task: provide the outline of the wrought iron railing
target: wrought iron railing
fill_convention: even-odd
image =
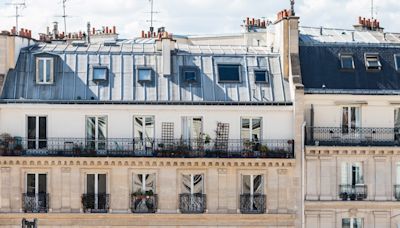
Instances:
[[[363,200],[367,198],[367,186],[363,184],[353,185],[348,184],[344,185],[339,185],[339,198],[341,198],[343,200],[359,200],[357,201]]]
[[[141,194],[135,194],[135,193],[131,195],[131,211],[134,213],[154,213],[157,211],[158,201],[158,196],[155,194],[151,195]]]
[[[400,129],[396,128],[357,128],[327,127],[307,127],[307,139],[306,141],[307,145],[326,146],[400,146]]]
[[[240,195],[240,209],[241,213],[246,214],[261,214],[265,213],[266,209],[266,195],[262,194],[244,194]]]
[[[92,156],[97,157],[103,156],[114,157],[165,157],[194,158],[202,157],[221,158],[294,158],[294,140],[262,140],[258,141],[240,140],[224,140],[194,139],[190,140],[176,139],[139,139],[135,138],[131,139],[120,139],[90,140],[82,138],[49,138],[32,144],[31,141],[24,138],[17,138],[19,139],[0,142],[0,155],[7,156],[67,156],[88,157]]]
[[[192,214],[200,213],[204,213],[206,209],[206,195],[204,194],[180,194],[179,197],[179,208],[181,213],[194,213]]]
[[[108,194],[83,194],[82,197],[82,202],[83,210],[84,212],[97,213],[107,213],[109,209],[110,201],[110,195]]]
[[[47,213],[49,208],[49,194],[45,193],[37,193],[39,194],[31,193],[25,193],[22,195],[23,205],[23,211],[26,213]]]
[[[400,185],[394,185],[394,198],[399,201],[400,201]]]

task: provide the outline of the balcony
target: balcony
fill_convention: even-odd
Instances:
[[[400,185],[394,185],[394,198],[398,201],[400,201]]]
[[[86,214],[86,212],[93,213],[106,213],[108,212],[110,203],[109,204],[110,199],[110,195],[108,194],[83,194],[82,197],[82,202],[83,210]]]
[[[122,139],[88,140],[84,138],[51,138],[44,140],[38,140],[34,141],[23,138],[16,137],[5,141],[0,141],[0,155],[5,156],[59,156],[82,157],[157,157],[180,158],[264,158],[279,159],[294,158],[294,140],[265,140],[256,142],[247,140],[213,140],[209,139],[189,140],[176,139],[172,140],[158,139],[148,139],[144,140],[136,139]]]
[[[23,205],[23,211],[26,213],[47,213],[49,208],[49,194],[45,193],[37,193],[39,194],[31,193],[25,193],[22,195]]]
[[[340,197],[343,201],[350,200],[354,201],[355,200],[359,201],[363,200],[367,198],[367,186],[365,185],[339,185],[339,199]]]
[[[194,214],[204,213],[206,209],[206,195],[204,194],[180,194],[179,197],[179,208],[181,213]]]
[[[262,194],[253,194],[255,195],[247,194],[244,194],[240,195],[240,212],[243,214],[261,214],[265,213],[266,209],[266,195]]]
[[[307,127],[307,145],[324,146],[400,146],[400,129],[394,128],[357,128],[353,129],[337,127]]]
[[[158,196],[155,194],[150,194],[144,193],[146,194],[141,194],[133,193],[131,196],[131,209],[132,213],[154,213],[157,211],[158,201]]]

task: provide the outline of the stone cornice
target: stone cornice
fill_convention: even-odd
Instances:
[[[305,156],[311,158],[311,157],[334,156],[396,156],[400,155],[400,147],[349,147],[351,146],[346,147],[342,146],[343,147],[333,146],[305,146]]]
[[[360,210],[366,210],[371,209],[375,210],[382,209],[387,210],[394,209],[399,210],[400,208],[400,203],[397,201],[305,201],[305,210],[326,210],[341,209],[350,210],[356,208]]]
[[[73,157],[75,158],[67,157],[0,157],[0,164],[2,167],[7,166],[37,166],[41,167],[46,166],[72,166],[95,167],[120,167],[124,166],[133,167],[251,167],[255,168],[278,167],[285,167],[289,168],[295,166],[295,159],[218,159],[196,158],[120,158],[98,157],[94,158],[82,157]]]

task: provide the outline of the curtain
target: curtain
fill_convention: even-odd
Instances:
[[[182,175],[182,187],[181,192],[184,193],[191,193],[191,175]]]
[[[202,194],[203,192],[203,177],[200,173],[200,175],[193,175],[193,194],[198,194],[196,193]]]

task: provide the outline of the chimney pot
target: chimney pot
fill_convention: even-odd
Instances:
[[[116,34],[116,26],[113,26],[113,34]]]

